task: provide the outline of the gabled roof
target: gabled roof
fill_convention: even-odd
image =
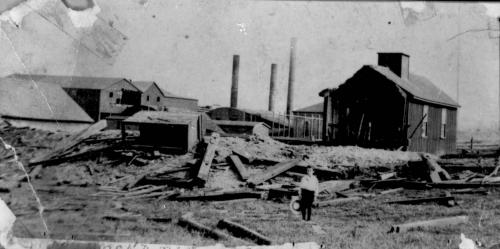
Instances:
[[[324,104],[325,103],[322,102],[312,105],[299,109],[292,111],[295,112],[299,112],[304,113],[302,112],[313,113],[322,113],[324,108]]]
[[[436,86],[429,80],[425,77],[409,73],[409,80],[400,77],[391,71],[389,68],[381,66],[373,65],[366,65],[362,68],[369,68],[379,73],[413,96],[415,99],[426,102],[439,105],[451,107],[455,108],[460,107],[459,104],[450,97],[444,92]]]
[[[129,123],[139,123],[162,124],[190,124],[198,121],[199,115],[198,113],[191,113],[193,112],[185,113],[176,113],[161,111],[141,111],[124,120],[124,122]]]
[[[159,86],[156,82],[152,81],[132,81],[132,84],[136,87],[142,92],[144,92],[152,86],[156,86],[164,97],[169,98],[175,98],[191,100],[196,100],[196,99],[184,97],[179,96],[167,91]]]
[[[41,82],[48,83],[57,84],[64,88],[94,89],[100,90],[109,88],[114,84],[118,82],[123,80],[129,83],[131,82],[127,79],[121,78],[95,77],[71,76],[49,75],[25,74],[12,74],[7,77],[16,78],[29,80],[33,80],[37,82]]]
[[[55,121],[64,121],[85,122],[89,123],[93,122],[92,118],[58,85],[39,82],[34,82],[29,80],[10,78],[0,78],[0,115],[16,118]]]

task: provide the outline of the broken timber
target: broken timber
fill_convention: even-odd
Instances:
[[[255,186],[275,177],[280,174],[287,171],[298,164],[300,160],[296,159],[295,160],[283,162],[279,163],[263,172],[263,173],[256,175],[250,178],[250,179],[246,181]]]
[[[183,195],[173,198],[173,200],[178,201],[220,201],[240,199],[249,199],[247,198],[261,199],[262,197],[262,193],[260,192],[249,192],[237,191],[233,191],[231,192],[213,193],[209,194],[199,195]]]
[[[228,156],[235,167],[240,176],[242,180],[246,180],[249,178],[249,174],[245,167],[242,163],[238,156],[234,155]]]
[[[67,150],[75,146],[84,140],[106,128],[107,126],[107,120],[100,120],[100,121],[83,130],[83,131],[68,138],[66,143],[63,143],[58,146],[52,151],[47,154],[40,157],[34,159],[30,161],[29,165],[35,165],[39,163],[58,156]]]
[[[232,150],[234,154],[238,156],[243,158],[248,163],[252,163],[255,159],[254,157],[247,152],[246,151],[234,148]]]
[[[438,163],[427,154],[421,154],[422,161],[423,160],[426,164],[430,172],[429,176],[431,181],[435,183],[441,182],[447,180],[451,180],[451,178],[447,171],[440,167]]]
[[[339,198],[331,200],[323,201],[317,203],[317,207],[322,207],[339,204],[341,203],[345,203],[350,202],[362,200],[362,198],[360,197],[350,197],[346,198]]]
[[[389,233],[395,232],[397,233],[401,232],[410,231],[418,228],[433,227],[439,227],[451,225],[456,225],[468,222],[468,216],[457,216],[453,217],[443,218],[438,219],[414,222],[396,225],[391,226]]]
[[[395,201],[390,201],[385,203],[388,204],[418,204],[431,202],[435,202],[441,204],[448,204],[448,202],[453,201],[455,200],[453,196],[447,196],[445,197],[426,198],[412,199],[401,200]]]
[[[217,149],[217,145],[219,141],[219,134],[215,133],[213,133],[209,141],[202,161],[198,172],[197,177],[204,182],[208,181],[208,177],[213,158],[214,158],[216,149]]]
[[[218,222],[217,227],[219,228],[228,230],[233,236],[241,238],[247,238],[255,242],[256,244],[261,245],[271,245],[272,241],[268,238],[263,235],[244,226],[240,224],[230,221],[223,219]]]
[[[178,223],[181,227],[184,227],[191,231],[194,230],[199,232],[203,235],[217,240],[222,239],[226,239],[229,237],[224,234],[208,227],[200,223],[199,223],[193,219],[190,213],[188,213],[179,218]]]

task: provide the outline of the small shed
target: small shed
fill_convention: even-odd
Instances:
[[[409,56],[402,53],[379,53],[378,65],[364,65],[356,73],[337,88],[323,90],[320,94],[324,99],[325,106],[323,127],[327,131],[324,135],[324,141],[330,144],[353,145],[368,147],[390,149],[406,149],[412,151],[426,152],[438,154],[454,153],[456,149],[457,117],[458,103],[425,77],[411,73],[409,69]]]
[[[140,134],[137,142],[141,145],[151,146],[156,148],[160,148],[182,152],[187,152],[194,148],[201,138],[201,119],[199,114],[195,113],[174,113],[159,111],[141,111],[122,121],[126,125],[138,125]]]
[[[262,122],[239,121],[223,120],[214,120],[213,122],[219,126],[226,134],[237,136],[253,135],[256,134],[262,136],[269,136],[270,126]]]

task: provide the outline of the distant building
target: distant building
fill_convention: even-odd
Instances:
[[[126,128],[129,125],[138,126],[140,134],[139,139],[135,142],[139,145],[147,146],[156,149],[164,149],[184,153],[194,148],[203,135],[203,131],[201,127],[202,120],[200,114],[192,112],[184,113],[173,113],[162,111],[141,111],[122,121]]]
[[[316,104],[299,109],[293,111],[293,114],[299,116],[307,117],[311,117],[322,118],[323,114],[324,104],[323,102]]]
[[[58,130],[69,131],[79,131],[91,125],[94,121],[59,85],[43,83],[44,82],[34,82],[30,80],[10,78],[0,78],[0,117],[15,126],[27,126],[35,128],[54,131]]]
[[[323,140],[331,144],[350,145],[389,149],[403,148],[412,151],[428,152],[437,154],[454,153],[456,148],[457,114],[458,104],[430,81],[424,77],[409,73],[409,56],[402,53],[379,53],[378,65],[365,65],[336,89],[326,89],[320,92],[320,96],[324,97],[325,105],[323,126],[326,131],[323,136]]]
[[[87,113],[90,117],[96,121],[100,120],[112,115],[120,114],[129,108],[140,105],[141,101],[141,93],[138,88],[133,85],[129,80],[122,78],[88,77],[74,76],[35,75],[14,74],[8,77],[35,81],[45,83],[56,84],[62,87]]]
[[[157,83],[152,81],[132,81],[132,83],[142,92],[141,103],[144,106],[155,106],[158,110],[175,109],[193,110],[194,111],[198,110],[198,100],[196,99],[189,98],[178,96],[166,91],[157,85]]]

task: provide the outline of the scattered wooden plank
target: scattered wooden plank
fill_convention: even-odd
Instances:
[[[347,198],[339,198],[331,200],[323,201],[321,201],[317,203],[317,207],[322,207],[339,204],[362,200],[362,197],[349,197]]]
[[[396,193],[404,190],[404,188],[400,187],[401,188],[397,188],[383,191],[380,192],[381,195]]]
[[[255,159],[251,154],[246,151],[240,149],[234,148],[232,150],[233,154],[234,154],[242,158],[248,163],[252,163]]]
[[[339,192],[349,189],[351,185],[352,184],[356,181],[353,180],[330,180],[332,181],[327,181],[319,183],[319,192],[326,191],[330,193]]]
[[[130,196],[146,194],[156,191],[165,189],[168,186],[156,186],[158,187],[153,187],[136,191],[132,192],[129,192],[125,194],[125,197],[130,197]]]
[[[272,243],[271,239],[255,231],[254,231],[247,227],[237,223],[227,220],[223,219],[218,222],[217,227],[221,229],[225,229],[229,231],[232,235],[236,237],[249,239],[255,242],[256,244],[261,245],[271,245]]]
[[[186,228],[190,231],[197,231],[201,233],[201,235],[212,238],[216,240],[223,239],[228,239],[228,236],[220,232],[210,228],[198,222],[192,218],[192,214],[189,213],[184,215],[178,220],[178,225],[179,225]]]
[[[436,183],[448,180],[451,180],[451,178],[447,171],[440,167],[438,163],[432,158],[427,154],[421,154],[421,157],[423,161],[428,167],[430,171],[429,175],[430,179],[433,183]]]
[[[40,177],[40,173],[41,173],[43,167],[40,165],[38,165],[30,171],[29,175],[30,179],[35,179]]]
[[[167,191],[163,192],[156,192],[147,194],[137,195],[128,196],[124,196],[121,200],[134,199],[138,199],[156,197],[165,197],[167,199],[174,194],[175,191]]]
[[[454,217],[450,217],[430,220],[413,222],[409,223],[395,225],[391,226],[389,233],[395,232],[396,233],[404,232],[414,230],[420,228],[436,227],[440,227],[452,225],[457,225],[468,222],[468,216],[456,216]]]
[[[234,155],[230,155],[229,158],[236,169],[242,180],[246,180],[249,178],[249,174],[247,170],[241,161],[238,156]]]
[[[257,175],[255,175],[247,180],[247,182],[248,182],[254,186],[255,186],[264,182],[282,173],[287,171],[297,165],[300,161],[301,160],[296,159],[294,160],[279,163],[274,166],[273,166],[266,170],[262,173]]]
[[[489,193],[489,191],[485,189],[476,189],[468,188],[466,189],[462,189],[449,192],[452,194],[479,194],[488,195]]]
[[[42,160],[34,162],[30,162],[28,166],[41,165],[45,165],[43,166],[52,165],[59,164],[59,163],[85,159],[95,157],[99,155],[104,152],[111,151],[119,147],[121,145],[111,145],[109,146],[97,149],[93,149],[85,151],[67,155],[66,156],[51,158],[46,160]]]
[[[66,139],[66,142],[60,144],[53,150],[47,154],[35,158],[30,161],[30,165],[34,165],[40,162],[49,160],[50,159],[56,157],[60,154],[70,149],[91,136],[99,132],[107,127],[107,120],[101,120],[80,132]]]
[[[407,204],[411,205],[418,204],[433,202],[440,204],[443,204],[448,205],[448,202],[451,201],[455,201],[454,197],[452,196],[447,196],[443,197],[425,198],[409,199],[401,200],[385,202],[387,204]]]
[[[219,134],[215,133],[213,133],[209,141],[202,161],[197,175],[197,178],[205,182],[208,180],[208,177],[213,158],[214,158],[216,149],[217,149],[217,145],[219,141]]]
[[[386,180],[390,178],[392,178],[396,176],[396,173],[394,172],[390,172],[392,173],[388,173],[380,174],[379,176],[381,181],[382,180]]]
[[[235,191],[230,191],[226,192],[212,193],[201,195],[181,195],[174,198],[173,199],[173,200],[178,201],[222,201],[226,200],[245,199],[249,198],[260,199],[262,198],[262,193],[260,192],[255,192]]]

